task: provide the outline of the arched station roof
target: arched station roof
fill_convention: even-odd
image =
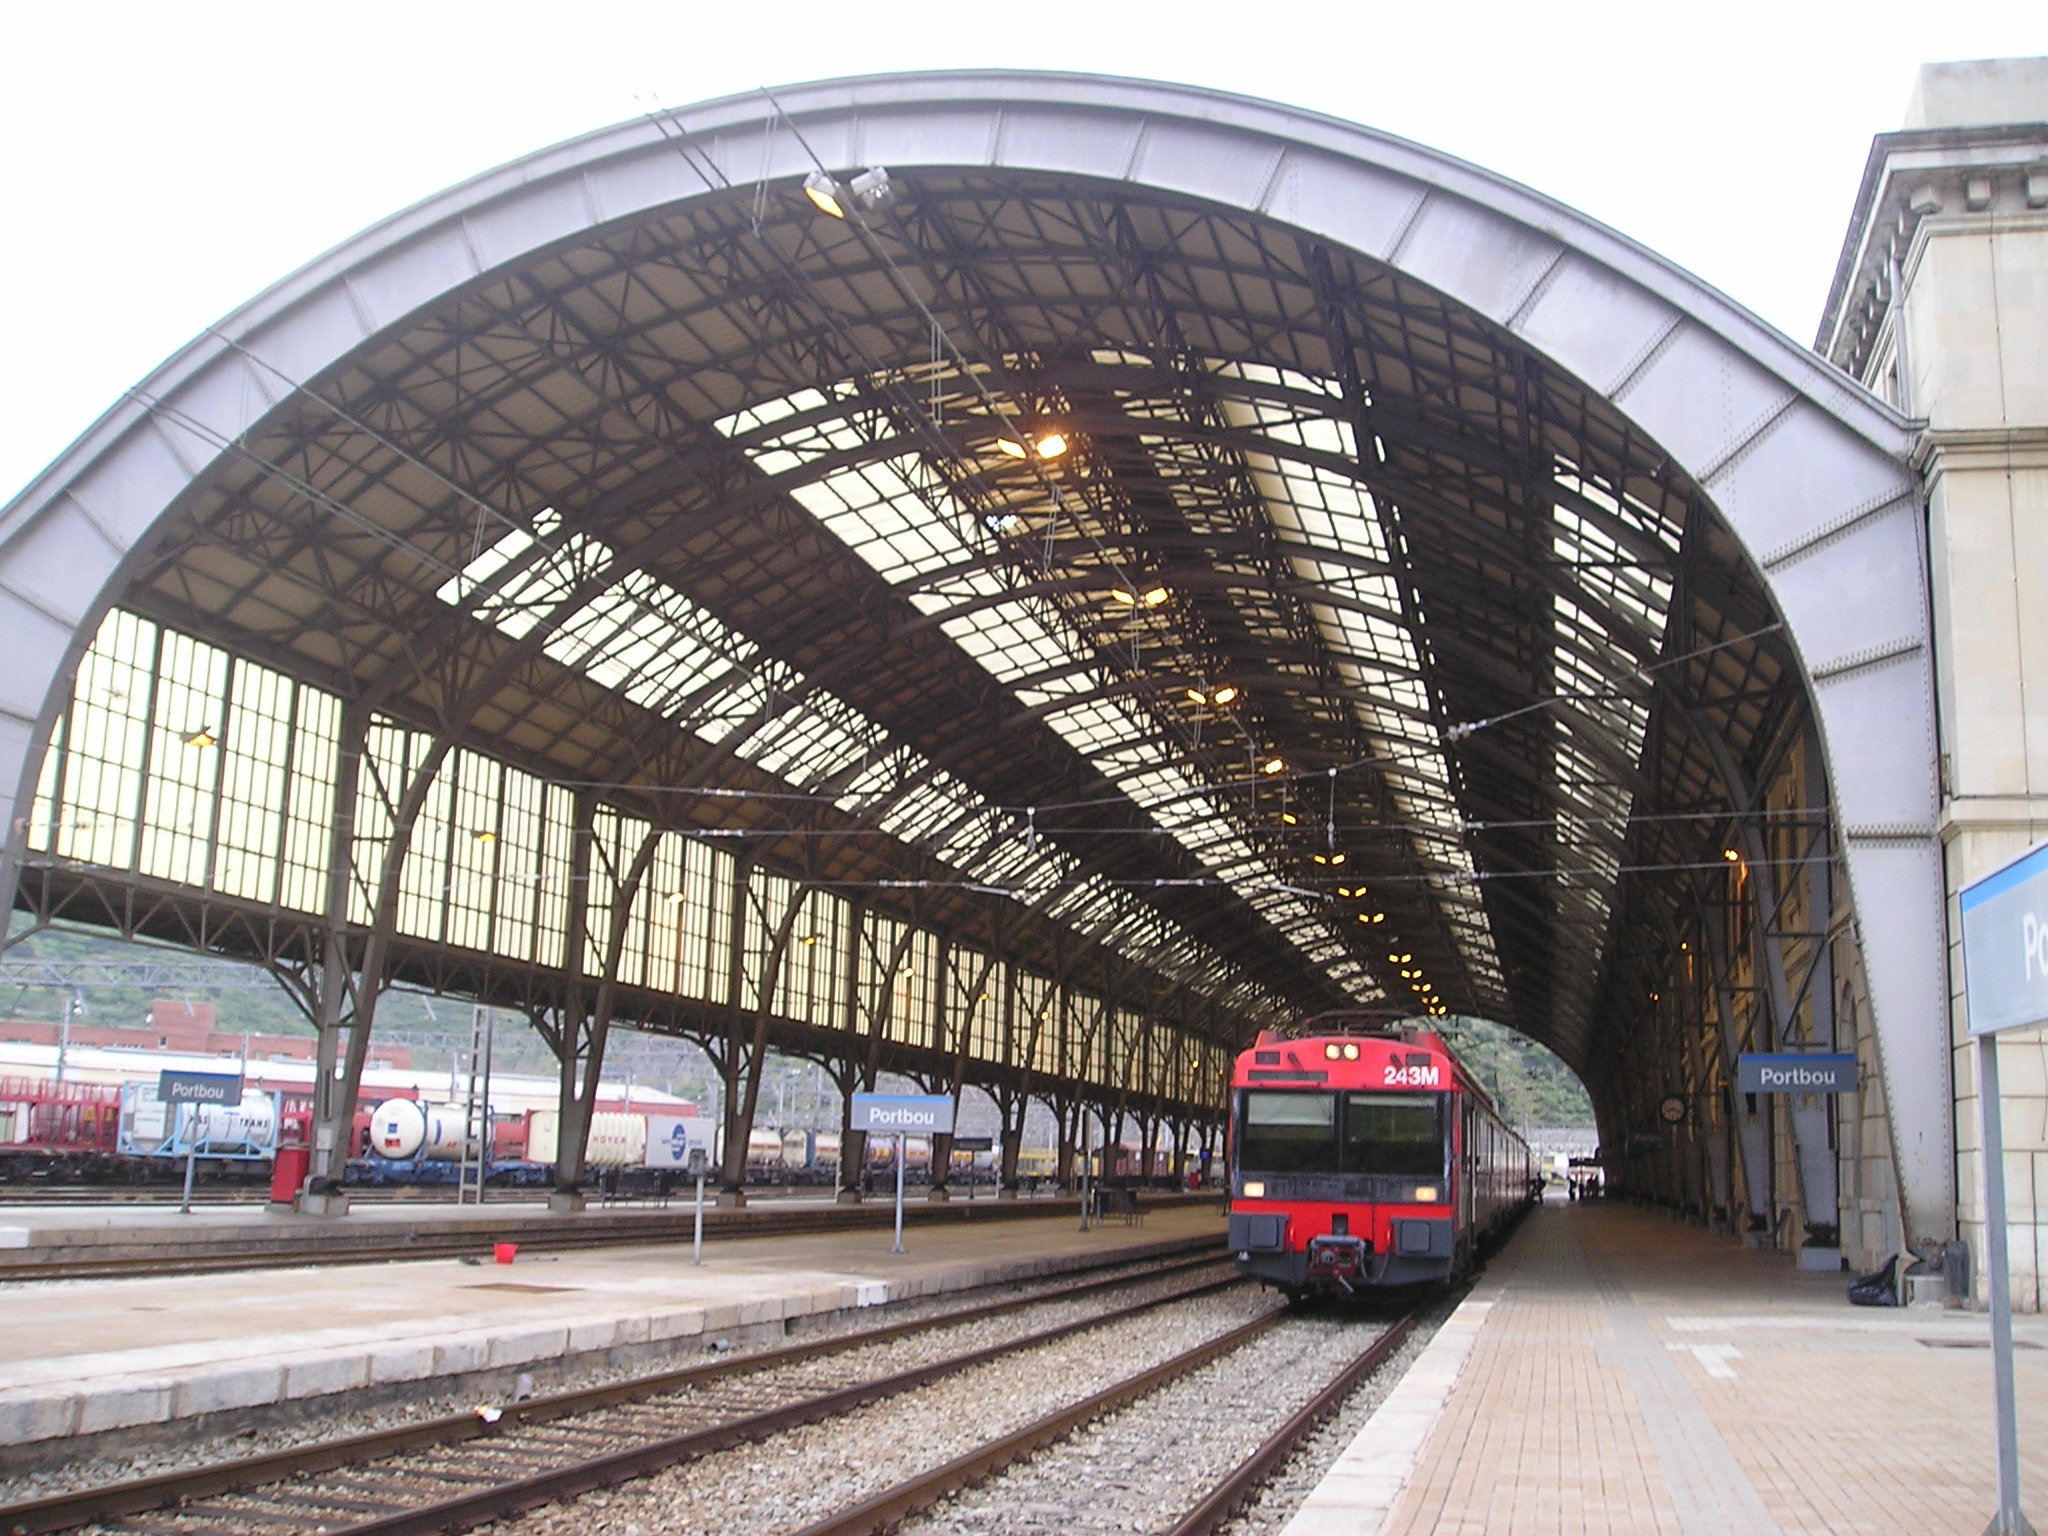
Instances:
[[[1488,1014],[1547,1042],[1590,1078],[1638,1017],[1618,955],[1666,939],[1791,739],[1809,730],[1827,745],[1834,825],[1857,883],[1879,1023],[1941,1004],[1927,629],[1904,423],[1879,402],[1685,273],[1572,211],[1467,165],[1350,124],[1206,91],[1072,76],[970,73],[835,82],[728,100],[598,132],[490,173],[382,223],[251,302],[137,388],[0,517],[0,588],[18,658],[6,679],[0,774],[26,806],[74,664],[110,606],[135,612],[547,777],[744,840],[768,864],[883,900],[914,886],[949,925],[1028,953],[1059,930],[1110,937],[1135,899],[1169,925],[1151,953],[1241,1020],[1345,1004]],[[1888,1068],[1899,1115],[1946,1049],[1914,1040]],[[826,217],[799,185],[828,171],[851,218]],[[888,194],[865,205],[850,184],[866,166],[886,166]]]

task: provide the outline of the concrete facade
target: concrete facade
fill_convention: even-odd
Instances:
[[[1984,1207],[1975,1065],[1963,992],[1956,896],[1961,889],[2048,837],[2048,550],[2035,541],[2048,526],[2048,58],[1928,65],[1914,88],[1903,130],[1875,140],[1817,346],[1830,359],[1923,423],[1914,450],[1925,488],[1942,768],[1940,821],[1946,872],[1960,1235],[1981,1253]],[[2001,1064],[2015,1306],[2040,1310],[2048,1251],[2048,1033],[2025,1030],[2002,1039]]]

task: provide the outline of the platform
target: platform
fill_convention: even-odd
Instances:
[[[1225,1229],[1219,1203],[1157,1209],[1143,1224],[1095,1223],[1084,1233],[1070,1214],[909,1227],[899,1256],[889,1228],[707,1242],[701,1269],[685,1241],[517,1257],[510,1266],[456,1258],[330,1268],[277,1268],[143,1278],[17,1282],[0,1289],[0,1443],[17,1463],[40,1459],[80,1436],[148,1435],[170,1420],[202,1419],[207,1430],[232,1429],[241,1417],[342,1392],[387,1388],[392,1396],[467,1383],[489,1392],[522,1369],[676,1357],[722,1339],[779,1337],[795,1320],[1064,1270],[1213,1237],[1220,1254]]]
[[[1801,1536],[1981,1534],[1996,1506],[1988,1318],[1929,1306],[1874,1310],[1847,1305],[1846,1275],[1799,1272],[1789,1255],[1754,1252],[1663,1214],[1607,1202],[1546,1205],[1533,1214],[1284,1530],[1283,1536]],[[2015,1318],[2024,1502],[2036,1526],[2048,1527],[2048,1317]]]

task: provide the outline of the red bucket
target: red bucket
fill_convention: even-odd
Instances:
[[[507,1242],[500,1242],[493,1245],[495,1262],[502,1265],[509,1265],[514,1263],[518,1247],[517,1243]]]

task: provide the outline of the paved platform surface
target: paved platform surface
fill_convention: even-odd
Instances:
[[[1733,1241],[1634,1206],[1551,1203],[1535,1212],[1282,1534],[1290,1536],[1807,1536],[1980,1535],[1996,1508],[1988,1318],[1931,1307],[1868,1309],[1846,1304],[1847,1275],[1800,1273],[1787,1255],[1746,1251]],[[2048,1320],[2035,1314],[2015,1319],[2024,1505],[2037,1528],[2048,1527]]]
[[[904,1255],[894,1254],[890,1229],[707,1242],[701,1269],[685,1241],[518,1257],[510,1267],[451,1258],[332,1268],[280,1268],[131,1279],[23,1281],[0,1285],[0,1447],[143,1427],[192,1416],[256,1408],[367,1386],[443,1379],[586,1353],[649,1345],[1077,1267],[1111,1256],[1197,1237],[1224,1238],[1221,1207],[1214,1203],[1157,1210],[1141,1224],[1097,1223],[1085,1234],[1071,1215],[907,1229]]]

